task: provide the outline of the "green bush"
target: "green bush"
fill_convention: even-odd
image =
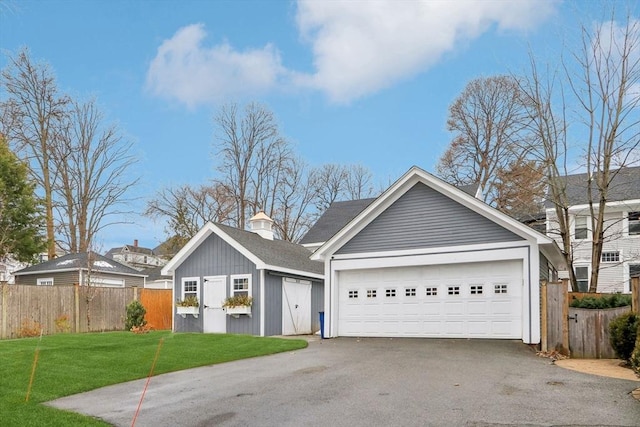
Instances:
[[[630,361],[631,366],[636,374],[640,377],[640,332],[637,335],[636,341],[635,348],[631,356]],[[640,326],[639,324],[638,327],[638,331],[640,331]]]
[[[589,296],[579,299],[575,299],[571,301],[570,306],[575,308],[596,309],[603,309],[620,307],[625,306],[631,306],[631,295],[627,294],[614,294],[598,298]]]
[[[141,327],[145,326],[147,322],[144,318],[146,313],[146,310],[142,304],[138,301],[134,299],[127,307],[127,316],[125,324],[126,329],[130,330],[135,327]]]
[[[638,333],[638,327],[640,323],[640,318],[634,313],[630,312],[619,316],[610,322],[609,326],[610,340],[611,345],[618,358],[629,362],[634,349]]]

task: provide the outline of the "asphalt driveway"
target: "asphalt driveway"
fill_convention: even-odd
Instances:
[[[152,378],[136,422],[137,426],[395,426],[486,426],[499,425],[544,426],[558,425],[605,426],[640,426],[640,403],[629,394],[637,386],[637,382],[594,376],[563,369],[536,355],[530,347],[515,341],[411,339],[352,339],[340,338],[313,342],[304,350],[172,373]],[[118,426],[130,426],[146,380],[139,380],[60,399],[49,403],[53,406],[94,416]]]

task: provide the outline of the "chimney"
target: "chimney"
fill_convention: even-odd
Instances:
[[[253,217],[249,220],[250,226],[250,231],[260,235],[263,239],[274,240],[274,234],[272,228],[273,220],[267,216],[264,212],[259,212]]]
[[[134,243],[133,246],[137,248],[138,246],[138,239],[134,239]]]

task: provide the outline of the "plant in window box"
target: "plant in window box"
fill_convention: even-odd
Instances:
[[[178,314],[185,318],[187,314],[190,314],[197,318],[199,313],[199,302],[196,296],[189,296],[181,300],[176,300],[176,306],[177,314]]]
[[[232,315],[236,317],[241,314],[251,315],[251,306],[253,301],[252,297],[247,295],[242,294],[238,294],[226,298],[223,305],[228,315]]]

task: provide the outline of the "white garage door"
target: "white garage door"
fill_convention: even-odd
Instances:
[[[479,263],[353,270],[339,272],[339,294],[338,335],[343,336],[488,338],[522,339],[522,261],[503,261]]]

